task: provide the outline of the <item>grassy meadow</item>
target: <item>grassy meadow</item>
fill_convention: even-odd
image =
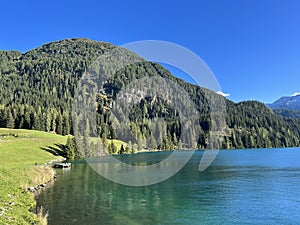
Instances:
[[[42,224],[46,222],[42,216],[39,217],[29,211],[35,207],[34,195],[25,191],[30,186],[35,186],[48,181],[53,178],[54,172],[52,168],[43,166],[43,164],[59,157],[53,155],[44,149],[48,149],[50,147],[57,148],[54,144],[65,144],[67,137],[45,132],[28,130],[20,130],[0,128],[0,224]]]

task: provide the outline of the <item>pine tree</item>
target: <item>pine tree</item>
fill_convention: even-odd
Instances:
[[[119,154],[124,154],[125,152],[125,150],[123,144],[122,144],[119,151]]]
[[[68,159],[73,160],[75,157],[74,146],[75,148],[74,143],[71,137],[69,136],[68,136],[66,145],[65,146],[65,157]]]
[[[15,126],[15,122],[11,112],[9,112],[8,115],[6,125],[7,128],[14,128]]]
[[[90,147],[90,128],[89,121],[87,118],[85,122],[85,127],[83,137],[83,144],[85,152],[85,157],[89,157],[91,156]]]
[[[63,123],[61,114],[59,112],[59,114],[56,119],[56,133],[58,134],[62,134],[63,130]]]
[[[83,157],[82,153],[80,151],[76,140],[74,136],[72,139],[72,141],[74,148],[74,159],[78,159]]]

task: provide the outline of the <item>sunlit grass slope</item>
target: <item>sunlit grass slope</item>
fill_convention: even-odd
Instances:
[[[65,144],[67,137],[45,132],[28,130],[20,130],[0,128],[0,224],[39,224],[42,222],[29,210],[34,208],[35,205],[34,196],[24,190],[29,186],[34,186],[45,182],[53,177],[53,171],[51,168],[42,166],[37,166],[45,163],[57,158],[57,157],[42,149],[50,146],[55,147],[55,144]]]

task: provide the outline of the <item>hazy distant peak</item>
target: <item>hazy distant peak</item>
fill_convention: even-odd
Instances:
[[[300,95],[300,92],[296,92],[291,96],[294,97]]]
[[[282,97],[274,102],[275,103],[269,104],[268,105],[269,107],[273,109],[283,109],[296,110],[300,110],[300,93],[295,93],[291,96],[288,96]]]

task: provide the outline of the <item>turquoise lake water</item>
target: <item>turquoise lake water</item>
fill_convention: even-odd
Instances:
[[[84,161],[74,161],[71,170],[58,170],[59,177],[54,184],[41,192],[37,198],[38,206],[42,205],[48,212],[48,225],[84,224],[88,225],[99,224],[122,224],[126,225],[137,224],[266,224],[300,224],[300,148],[291,148],[289,149],[272,149],[221,151],[211,166],[203,172],[198,172],[198,165],[203,153],[199,151],[195,152],[188,164],[174,176],[167,180],[158,184],[144,187],[130,187],[114,183],[101,177]],[[156,153],[141,153],[129,156],[121,156],[126,161],[151,164],[167,157],[171,153],[165,152]]]

